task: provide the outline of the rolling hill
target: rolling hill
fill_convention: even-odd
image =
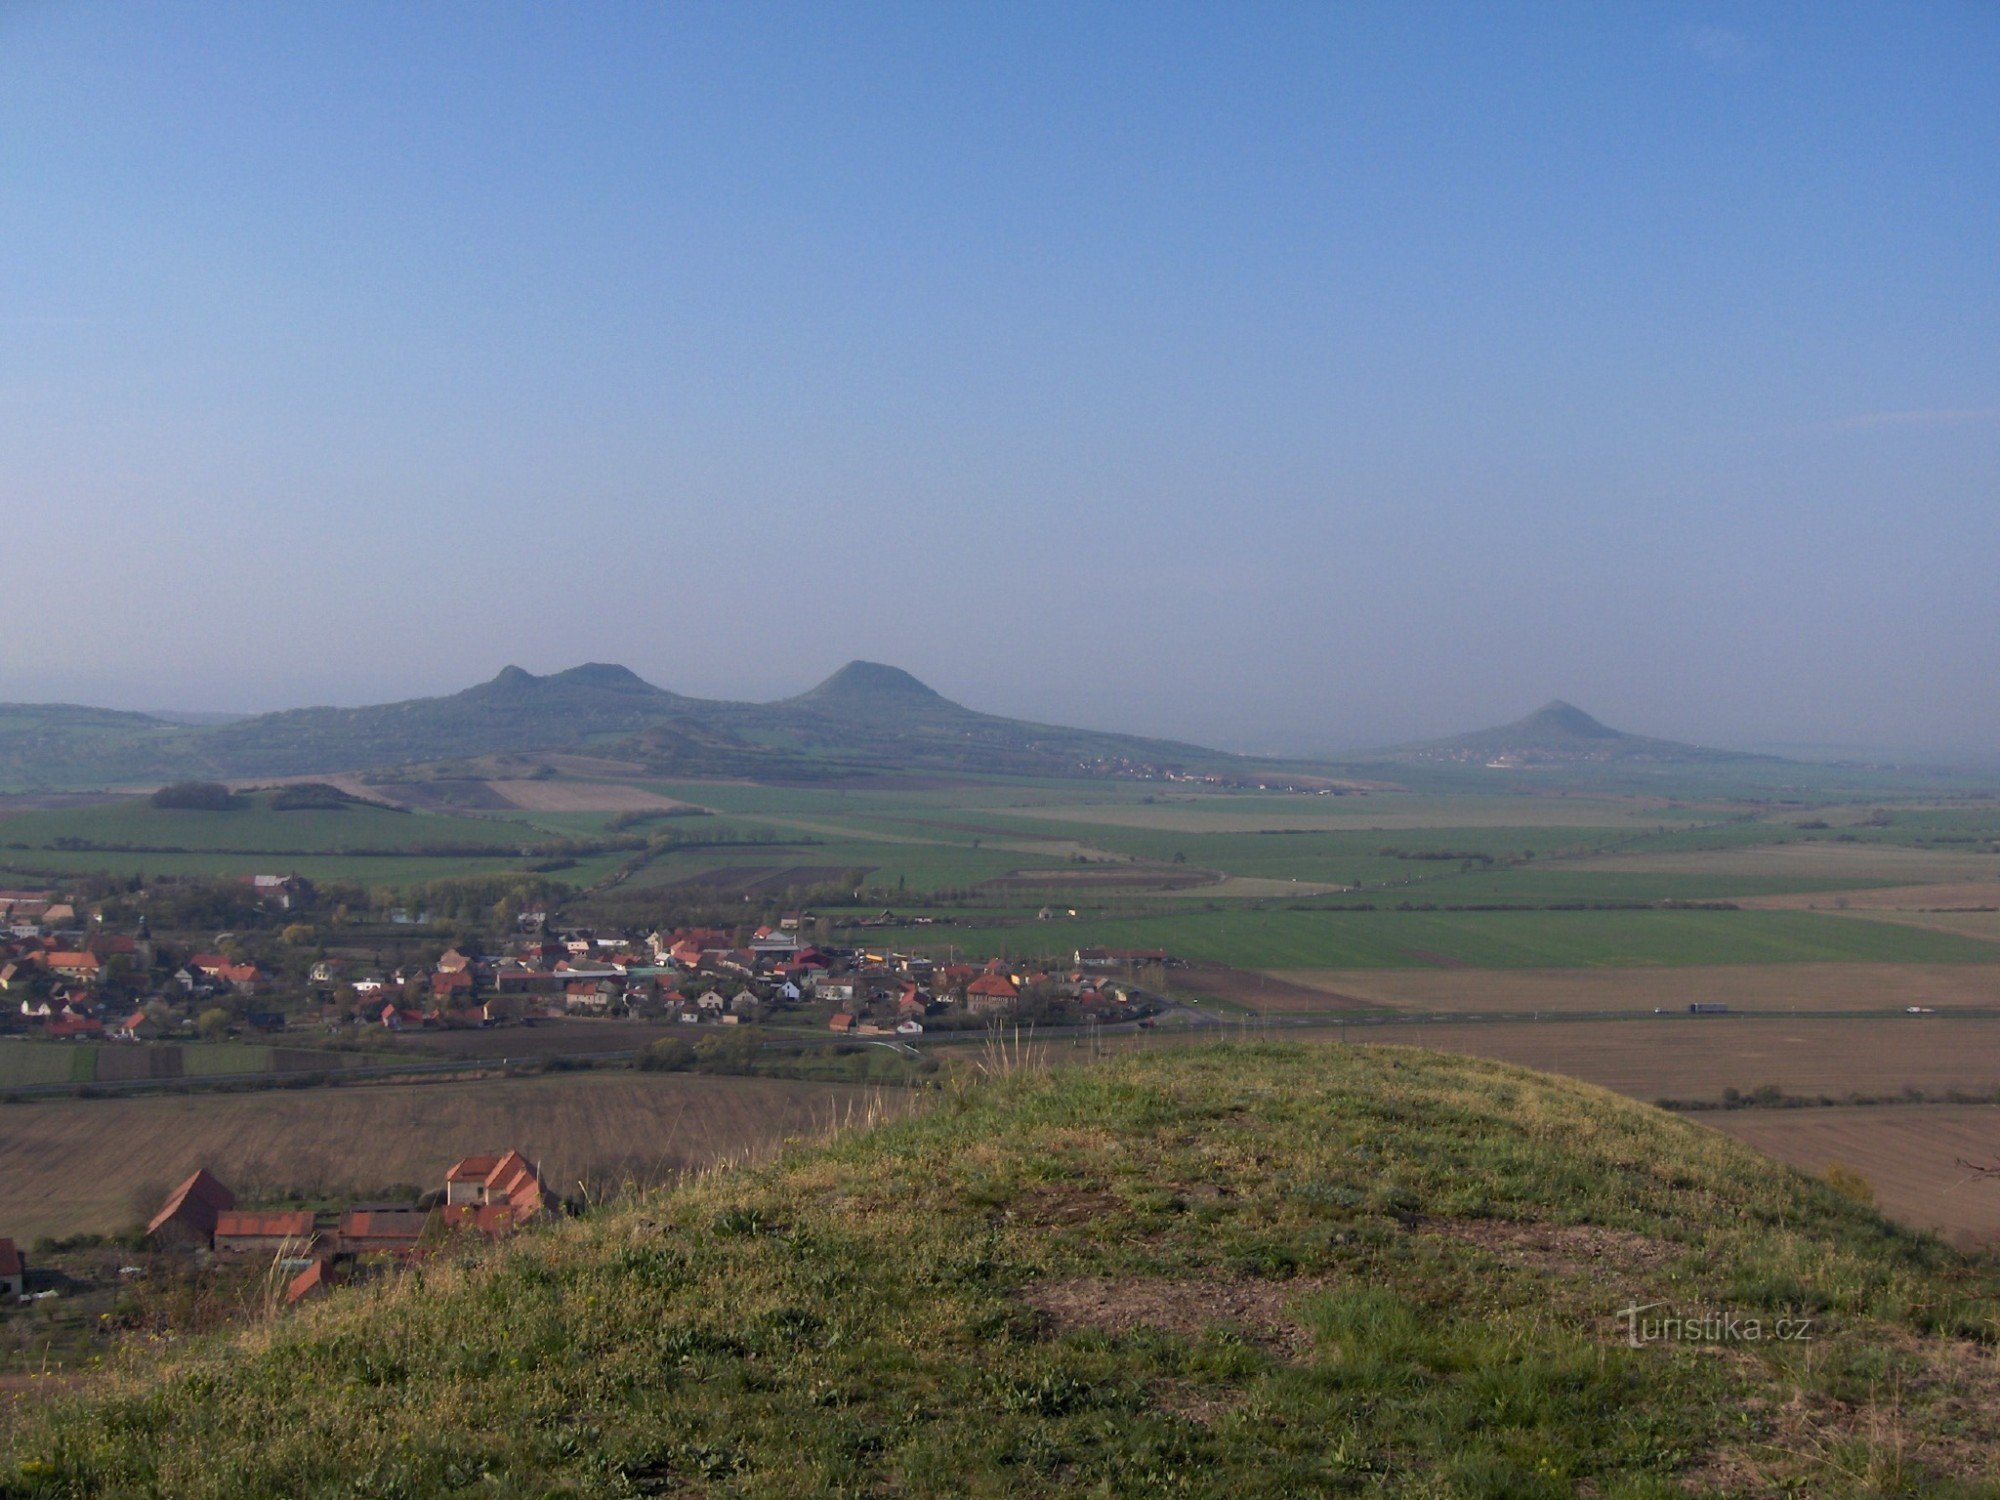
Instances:
[[[1043,1074],[1033,1066],[949,1091],[916,1116],[628,1201],[493,1247],[459,1242],[413,1269],[225,1336],[134,1346],[112,1371],[0,1418],[0,1496],[536,1494],[1580,1495],[1989,1493],[2000,1468],[2000,1377],[1990,1345],[1994,1271],[1704,1127],[1566,1079],[1403,1048],[1263,1044],[1174,1049]]]
[[[1515,769],[1641,763],[1676,767],[1750,763],[1785,764],[1779,757],[1716,749],[1626,733],[1607,726],[1584,711],[1562,700],[1555,700],[1512,723],[1441,740],[1394,748],[1372,758],[1419,763],[1470,765],[1498,769]]]
[[[354,708],[313,707],[263,714],[212,725],[174,723],[147,715],[55,706],[17,705],[0,708],[0,783],[69,786],[189,778],[282,777],[378,769],[468,758],[590,751],[654,773],[808,779],[909,770],[971,774],[1090,774],[1145,768],[1254,770],[1259,763],[1191,745],[1018,721],[966,709],[892,666],[854,661],[803,695],[763,704],[691,698],[650,684],[622,666],[592,663],[541,677],[511,665],[489,681],[451,695]]]

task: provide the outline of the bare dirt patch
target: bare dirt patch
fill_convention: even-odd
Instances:
[[[1007,1216],[1011,1219],[1035,1225],[1068,1226],[1086,1224],[1121,1212],[1125,1205],[1116,1194],[1107,1190],[1064,1186],[1057,1186],[1031,1190],[1016,1197],[1008,1207]]]
[[[1492,970],[1272,970],[1269,974],[1284,987],[1274,988],[1267,1003],[1244,1001],[1272,1014],[1348,1009],[1354,1001],[1411,1013],[1570,1014],[1625,1011],[1649,1014],[1658,1007],[1681,1011],[1691,1002],[1726,1003],[1735,1011],[1755,1012],[1900,1010],[1908,1006],[2000,1008],[2000,965],[1818,963],[1612,968]]]
[[[1514,1266],[1554,1275],[1596,1275],[1608,1272],[1629,1276],[1658,1269],[1682,1253],[1682,1247],[1643,1234],[1601,1226],[1533,1224],[1509,1220],[1428,1220],[1420,1226],[1422,1232],[1437,1235],[1477,1247]]]
[[[1086,1277],[1034,1284],[1021,1295],[1056,1331],[1088,1330],[1122,1335],[1143,1328],[1193,1339],[1218,1326],[1241,1330],[1256,1342],[1295,1358],[1311,1348],[1312,1336],[1290,1309],[1297,1298],[1325,1283],[1304,1278],[1289,1280],[1245,1279],[1194,1280],[1136,1277]]]
[[[486,784],[506,803],[525,810],[560,813],[579,812],[675,811],[687,808],[688,804],[632,786],[600,782],[522,779],[493,780]]]

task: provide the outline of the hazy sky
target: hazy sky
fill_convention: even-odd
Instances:
[[[1374,743],[1496,722],[1560,694],[1625,728],[1730,744],[1809,740],[1990,753],[2000,735],[2000,8],[1991,4],[1161,5],[49,4],[0,2],[0,697],[188,708],[261,708],[450,692],[515,661],[535,671],[607,659],[680,691],[754,698],[797,691],[852,656],[893,661],[977,708],[1246,745]]]

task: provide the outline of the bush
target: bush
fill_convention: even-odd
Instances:
[[[1864,1206],[1873,1207],[1876,1203],[1876,1192],[1869,1180],[1858,1170],[1838,1160],[1829,1162],[1822,1176],[1826,1184],[1834,1191],[1844,1197]]]
[[[242,806],[226,786],[219,783],[190,781],[165,785],[151,794],[149,802],[152,807],[163,809],[212,811],[228,811]]]
[[[652,1042],[642,1050],[637,1061],[639,1070],[672,1072],[688,1070],[696,1062],[696,1049],[685,1037],[669,1036]]]

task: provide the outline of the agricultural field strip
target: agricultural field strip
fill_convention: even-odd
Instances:
[[[2000,1154],[2000,1107],[1989,1105],[1940,1105],[1920,1107],[1882,1106],[1793,1110],[1763,1108],[1708,1112],[1694,1118],[1765,1153],[1816,1176],[1836,1162],[1858,1171],[1875,1188],[1880,1206],[1889,1215],[1915,1227],[1935,1230],[1963,1249],[2000,1242],[2000,1185],[1984,1179],[1962,1163],[1993,1163]]]
[[[1432,968],[1549,968],[1836,961],[1991,963],[1992,945],[1961,936],[1819,913],[1676,910],[1446,912],[1270,909],[1250,907],[1112,919],[947,929],[923,940],[934,949],[947,940],[964,949],[1029,957],[1057,955],[1076,947],[1168,948],[1179,956],[1249,969]]]
[[[454,846],[484,850],[525,840],[532,832],[528,818],[478,818],[390,812],[355,805],[341,810],[276,811],[247,807],[222,813],[154,809],[142,802],[0,813],[0,847],[57,848],[59,840],[82,840],[99,845],[223,854],[288,853],[340,854],[351,851],[446,850]]]
[[[1406,1011],[1548,1016],[1618,1011],[1645,1014],[1662,1007],[1679,1012],[1690,1002],[1724,1003],[1743,1011],[1879,1012],[1917,1007],[2000,1010],[2000,952],[1989,964],[1807,963],[1624,968],[1482,970],[1351,969],[1266,970],[1274,982],[1262,1004],[1256,998],[1255,975],[1239,976],[1240,998],[1268,1015],[1340,1008],[1355,1001]]]

